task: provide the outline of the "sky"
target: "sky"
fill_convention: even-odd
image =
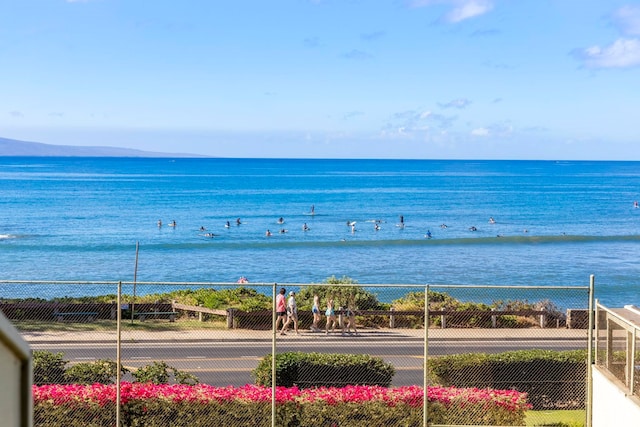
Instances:
[[[60,145],[111,146],[175,153],[190,153],[224,157],[463,159],[640,160],[640,1],[594,0],[143,0],[0,0],[0,137]]]

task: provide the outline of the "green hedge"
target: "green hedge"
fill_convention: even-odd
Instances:
[[[490,388],[506,390],[510,389],[528,393],[528,398],[534,409],[583,409],[586,401],[587,350],[562,351],[542,350],[522,350],[493,354],[478,353],[449,355],[429,359],[428,370],[432,382],[444,386]]]
[[[388,387],[391,383],[395,370],[393,366],[379,358],[368,355],[344,354],[307,353],[299,352],[287,352],[276,355],[276,382],[278,386],[289,387],[296,386],[300,388],[321,387],[340,387],[348,385],[376,385]],[[272,364],[272,358],[270,354],[262,359],[252,374],[256,379],[256,385],[271,386]]]

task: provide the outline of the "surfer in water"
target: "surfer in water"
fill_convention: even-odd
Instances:
[[[310,214],[313,215],[315,215],[315,207],[316,206],[312,205],[310,210]]]
[[[431,234],[430,230],[427,230],[427,234],[426,232],[425,236],[427,239],[431,239],[432,237],[432,232]]]
[[[160,229],[162,226],[162,221],[160,218],[157,222],[157,225]]]
[[[308,232],[309,228],[305,222],[302,228],[302,230],[306,232],[307,230]]]
[[[241,223],[241,220],[242,219],[238,218],[236,220],[236,224],[238,227]]]

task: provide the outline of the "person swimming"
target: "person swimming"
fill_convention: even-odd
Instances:
[[[286,229],[282,228],[281,228],[279,232],[282,234],[286,233],[287,231]]]
[[[469,231],[475,232],[476,230],[477,232],[477,228],[475,226],[471,226],[470,228],[469,226]]]
[[[447,225],[443,223],[443,224],[440,225],[440,228],[445,229],[449,227]]]

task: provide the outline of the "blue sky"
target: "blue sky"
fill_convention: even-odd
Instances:
[[[107,145],[168,152],[184,152],[227,157],[403,158],[466,159],[605,159],[640,160],[640,1],[543,0],[285,0],[279,1],[147,0],[0,0],[0,137],[65,145]]]

